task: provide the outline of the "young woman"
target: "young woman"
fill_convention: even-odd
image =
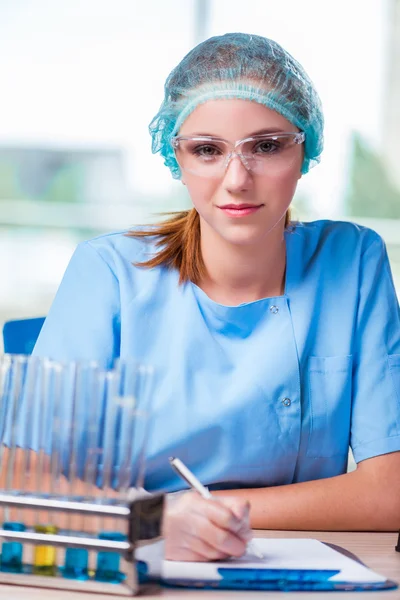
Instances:
[[[34,354],[60,359],[96,359],[110,367],[116,357],[133,357],[157,368],[158,383],[154,401],[154,424],[147,457],[146,489],[176,491],[183,487],[167,462],[171,454],[180,457],[222,501],[211,503],[190,492],[169,505],[164,524],[169,558],[205,560],[243,553],[249,535],[248,506],[251,526],[258,528],[329,530],[394,530],[400,527],[400,333],[399,310],[384,243],[374,231],[349,223],[322,220],[308,223],[291,223],[289,209],[299,178],[319,161],[323,143],[323,119],[318,95],[302,67],[275,42],[258,36],[235,33],[209,39],[192,50],[172,72],[166,81],[164,102],[150,126],[154,152],[160,152],[173,175],[185,184],[195,207],[156,226],[105,235],[79,245],[68,268],[37,343]],[[349,444],[353,451],[358,469],[346,474]]]

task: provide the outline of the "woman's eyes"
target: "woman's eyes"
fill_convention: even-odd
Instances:
[[[268,154],[273,153],[277,151],[281,148],[281,144],[277,141],[264,141],[255,145],[252,150],[254,154],[255,153]]]
[[[207,157],[211,157],[215,156],[220,155],[223,153],[219,148],[211,145],[202,145],[196,147],[192,149],[192,153],[198,156]]]
[[[243,155],[260,154],[273,154],[279,152],[284,148],[284,144],[277,140],[266,140],[254,143],[251,146],[246,144],[239,150]],[[229,150],[210,144],[203,144],[191,147],[190,149],[190,153],[196,156],[204,158],[210,158],[224,155]]]

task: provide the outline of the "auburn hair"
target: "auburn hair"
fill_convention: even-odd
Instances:
[[[135,262],[135,266],[150,268],[162,266],[179,271],[179,284],[190,281],[195,284],[199,284],[206,273],[206,270],[201,251],[200,218],[196,208],[185,211],[170,213],[170,218],[160,223],[128,232],[128,237],[141,238],[153,237],[157,238],[155,245],[159,249],[151,259],[141,262]],[[285,221],[285,228],[290,225],[290,209],[286,212]]]

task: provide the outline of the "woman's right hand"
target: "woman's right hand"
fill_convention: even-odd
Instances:
[[[196,492],[191,491],[175,497],[167,497],[163,526],[163,533],[165,540],[165,558],[169,560],[190,561],[208,561],[242,556],[245,552],[247,543],[252,537],[250,526],[249,513],[250,508],[249,503],[238,498],[218,496],[215,500],[204,499]]]

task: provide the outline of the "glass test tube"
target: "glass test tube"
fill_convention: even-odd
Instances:
[[[116,452],[120,423],[119,389],[120,381],[119,374],[114,370],[108,372],[106,376],[103,429],[102,442],[102,467],[100,470],[100,479],[99,485],[103,490],[103,498],[106,499],[115,483]],[[115,552],[109,552],[103,551],[98,553],[95,576],[95,580],[119,583],[126,576],[120,572],[120,555]],[[112,531],[103,529],[103,519],[101,519],[99,538],[107,540],[121,541],[121,539],[126,539],[126,536],[117,530]]]
[[[54,394],[54,387],[57,370],[57,363],[43,358],[41,362],[37,388],[40,396],[35,399],[39,410],[37,458],[36,469],[36,493],[49,493],[51,489],[51,469],[52,435],[53,415],[55,399]],[[37,545],[34,550],[33,573],[48,576],[55,576],[57,572],[57,554],[56,547],[51,545]],[[43,534],[58,534],[58,528],[53,522],[53,514],[49,511],[43,515],[40,511],[36,511],[36,522],[34,526],[34,531]]]
[[[69,475],[71,495],[75,495],[74,483],[78,480],[83,480],[85,499],[88,499],[93,475],[96,471],[96,465],[92,465],[93,457],[89,455],[93,444],[97,442],[98,429],[97,416],[99,411],[98,404],[98,388],[99,370],[95,362],[77,364],[72,403],[70,439],[71,459]],[[84,580],[90,576],[88,567],[89,555],[88,550],[75,548],[66,548],[65,560],[62,572],[65,578]],[[74,535],[84,535],[85,525],[85,519],[83,515],[79,520],[79,530]]]
[[[129,448],[123,470],[124,475],[120,481],[120,489],[123,495],[127,494],[130,486],[142,490],[144,486],[144,478],[146,445],[150,435],[152,399],[154,381],[154,369],[150,366],[141,364],[131,359],[116,359],[116,369],[121,373],[121,393],[127,413],[126,417],[131,425],[131,430],[127,435],[129,439]],[[121,453],[125,452],[122,446]]]
[[[17,455],[17,437],[21,424],[20,420],[21,406],[23,398],[24,382],[28,358],[24,355],[5,355],[1,357],[0,374],[0,436],[0,477],[4,482],[5,489],[11,491],[14,487],[15,474],[19,466],[16,461]],[[3,541],[2,546],[0,567],[2,571],[20,572],[23,567],[23,544],[19,542],[11,542]],[[21,532],[26,529],[25,524],[11,519],[10,510],[6,507],[4,512],[5,520],[2,527],[6,530]]]
[[[149,417],[153,378],[153,368],[140,364],[133,360],[120,360],[116,361],[116,376],[115,385],[111,393],[107,394],[107,402],[105,408],[105,434],[103,440],[103,485],[105,490],[111,486],[118,491],[121,499],[127,500],[130,486],[143,487],[144,479],[144,466],[145,446],[148,436]],[[118,581],[122,575],[119,571],[120,560],[116,553],[99,553],[96,579]],[[99,538],[122,541],[126,539],[126,531],[120,532],[118,524],[114,531],[101,531]]]

